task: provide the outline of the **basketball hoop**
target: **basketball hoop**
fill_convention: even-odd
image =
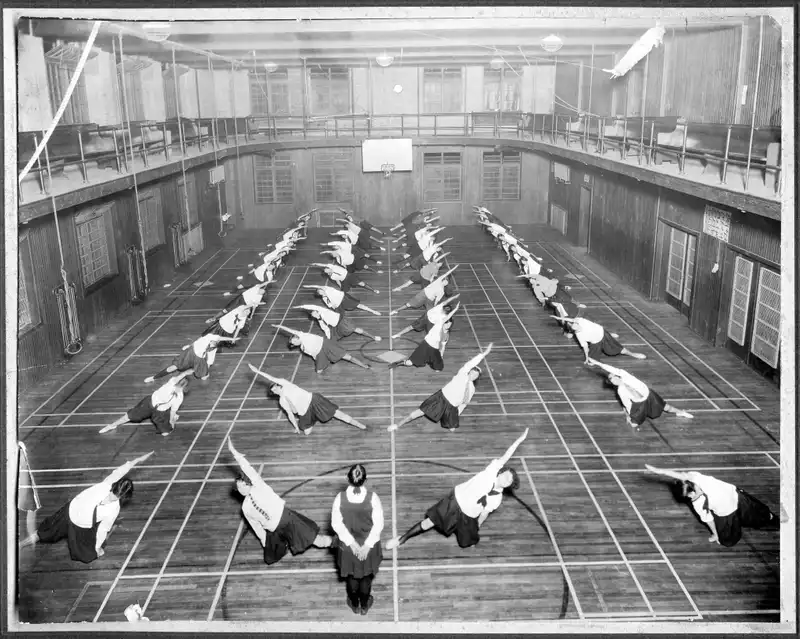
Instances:
[[[395,164],[384,164],[380,167],[383,172],[385,178],[387,179],[391,177],[392,173],[395,168]]]

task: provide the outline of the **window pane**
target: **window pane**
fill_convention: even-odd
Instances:
[[[746,332],[749,306],[753,263],[737,255],[735,263],[735,271],[732,292],[728,331],[728,337],[740,345],[744,344]]]
[[[762,267],[759,274],[759,284],[751,347],[751,352],[757,356],[773,368],[778,368],[778,363],[780,340],[780,274]]]

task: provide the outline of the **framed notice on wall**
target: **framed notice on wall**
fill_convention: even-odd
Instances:
[[[722,241],[727,243],[729,238],[731,217],[731,213],[706,204],[704,217],[703,232]]]

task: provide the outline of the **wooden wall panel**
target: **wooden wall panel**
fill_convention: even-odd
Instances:
[[[372,96],[373,114],[415,114],[419,112],[418,77],[418,69],[414,67],[398,67],[392,66],[384,68],[373,63],[370,76]],[[395,93],[393,87],[398,84],[403,87],[402,93]]]
[[[594,114],[607,116],[612,115],[611,109],[612,103],[613,81],[609,79],[609,74],[601,69],[613,67],[613,61],[611,56],[595,56],[591,76],[591,99],[590,112]]]
[[[761,68],[756,108],[755,126],[781,126],[781,101],[782,97],[781,64],[782,51],[780,26],[771,18],[765,17],[763,23],[763,36]],[[740,119],[737,123],[751,125],[758,61],[760,19],[755,18],[748,21],[746,34],[743,84],[747,86],[746,100],[741,109]]]
[[[695,274],[693,282],[693,292],[690,322],[690,327],[709,342],[714,343],[716,335],[720,309],[720,298],[723,280],[725,275],[722,260],[720,241],[705,233],[700,233],[697,248]],[[712,273],[713,266],[720,258],[720,270],[716,273]]]
[[[647,80],[644,116],[659,116],[662,102],[662,90],[665,56],[665,47],[662,43],[662,45],[653,49],[649,54],[647,64]],[[645,131],[648,136],[650,131]]]
[[[352,95],[352,113],[372,113],[370,97],[370,87],[369,70],[364,67],[356,67],[351,69]]]
[[[661,198],[659,212],[659,217],[663,220],[693,231],[701,231],[703,227],[703,220],[705,208],[705,201],[665,189],[660,189]]]
[[[52,120],[52,110],[48,94],[48,84],[43,42],[41,38],[22,33],[18,33],[18,68],[25,71],[18,74],[18,125],[19,131],[46,131]]]
[[[649,295],[653,265],[653,253],[656,231],[656,218],[657,194],[654,190],[628,178],[602,174],[594,178],[592,222],[589,230],[591,254],[625,281],[645,295]]]
[[[579,83],[579,62],[574,60],[561,60],[556,64],[555,81],[555,93],[557,97],[555,105],[555,113],[575,113],[575,109],[578,105]]]
[[[484,111],[486,107],[484,100],[484,67],[480,66],[467,66],[464,71],[466,88],[465,95],[465,112]]]
[[[733,211],[729,241],[730,246],[739,248],[752,254],[757,257],[767,260],[777,265],[781,264],[781,225],[778,221],[738,211]]]
[[[682,32],[678,29],[668,31],[665,39],[670,37],[671,43],[667,54],[670,58],[667,64],[669,73],[666,83],[665,115],[675,115],[685,117],[690,121],[706,123],[732,123],[735,114],[736,88],[742,32],[740,27],[717,30]]]
[[[552,113],[556,82],[556,69],[554,65],[550,64],[534,64],[533,69],[532,77],[533,91],[533,112],[538,113]]]

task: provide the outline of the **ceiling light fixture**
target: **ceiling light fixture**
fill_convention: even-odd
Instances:
[[[171,24],[167,22],[155,22],[151,23],[146,23],[142,24],[142,29],[150,40],[158,42],[166,41],[170,36]]]
[[[378,65],[382,67],[387,67],[391,65],[395,57],[388,55],[385,51],[380,55],[378,55],[375,59]]]
[[[265,70],[266,68],[267,73],[272,73],[278,69],[278,65],[276,63],[272,62],[268,62],[264,64]]]
[[[393,87],[393,91],[397,94],[400,94],[403,90],[403,89],[402,85],[398,84],[397,84]]]
[[[554,53],[560,50],[563,46],[563,42],[561,38],[554,34],[551,34],[541,40],[541,45],[543,49],[549,53]]]
[[[499,56],[496,56],[491,59],[490,63],[490,67],[495,70],[498,70],[504,67],[504,62],[503,58]]]

